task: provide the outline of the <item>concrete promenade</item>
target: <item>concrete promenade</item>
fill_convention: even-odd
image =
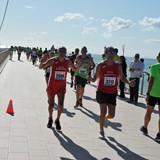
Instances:
[[[145,102],[144,97],[140,97],[137,105],[127,103],[128,98],[125,98],[125,100],[117,99],[117,106],[115,118],[109,122],[108,128],[105,128],[106,139],[102,140],[98,139],[99,127],[98,120],[99,122],[99,107],[95,99],[96,85],[87,85],[83,101],[85,107],[75,110],[73,107],[75,103],[75,94],[74,90],[70,88],[69,81],[67,84],[67,91],[65,99],[64,110],[61,119],[62,132],[57,132],[54,125],[52,129],[48,129],[46,126],[48,119],[46,88],[44,77],[44,71],[39,69],[37,63],[34,67],[32,63],[27,61],[25,55],[22,55],[22,60],[18,62],[16,53],[13,56],[13,61],[8,61],[8,62],[0,75],[0,160],[97,160],[119,160],[123,159],[128,160],[160,160],[160,144],[154,141],[155,136],[158,130],[158,115],[157,106],[153,115],[148,129],[149,131],[149,136],[144,136],[139,129],[142,124],[143,126],[143,120],[145,112]],[[15,115],[13,116],[6,113],[6,110],[10,99],[12,99]],[[55,105],[54,120],[56,116],[56,107]],[[70,77],[68,73],[68,81]]]

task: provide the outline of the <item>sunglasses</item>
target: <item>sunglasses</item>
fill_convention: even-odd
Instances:
[[[113,51],[108,51],[105,53],[110,54],[115,54],[117,52]]]

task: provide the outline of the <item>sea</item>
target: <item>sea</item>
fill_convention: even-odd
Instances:
[[[148,74],[147,76],[146,72],[149,72],[149,67],[154,64],[157,63],[157,60],[155,59],[144,58],[144,62],[145,66],[144,72],[143,74],[144,78],[141,78],[140,81],[139,92],[143,94],[146,94],[148,85]],[[99,54],[92,54],[92,56],[94,60],[95,63],[97,64],[102,61],[102,56]],[[134,59],[134,57],[125,57],[126,59],[127,66],[131,65],[130,64]],[[129,70],[127,67],[127,79],[129,79]]]

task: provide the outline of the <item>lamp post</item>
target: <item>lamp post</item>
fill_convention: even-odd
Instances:
[[[125,46],[125,44],[122,45],[123,56],[124,56]]]

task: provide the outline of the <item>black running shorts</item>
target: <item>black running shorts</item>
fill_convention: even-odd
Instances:
[[[80,85],[84,88],[87,83],[87,79],[81,77],[76,75],[75,77],[76,85]]]
[[[160,105],[160,98],[152,97],[154,96],[149,96],[149,100],[148,105],[154,107],[155,107],[156,104]]]
[[[116,105],[116,100],[117,94],[109,94],[99,91],[97,91],[96,94],[96,99],[99,104],[107,104]]]

